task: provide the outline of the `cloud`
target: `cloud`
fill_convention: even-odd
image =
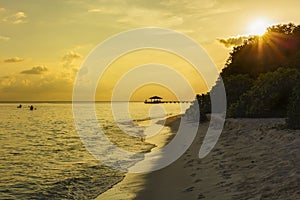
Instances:
[[[4,8],[0,7],[0,12],[5,12],[7,10]]]
[[[23,12],[19,11],[21,12],[18,12],[10,16],[4,18],[2,21],[9,23],[16,24],[21,24],[26,23],[26,21],[27,15]]]
[[[178,29],[177,31],[181,32],[182,33],[188,34],[195,33],[195,30],[189,29]]]
[[[216,0],[203,0],[199,1],[181,0],[173,0],[171,1],[161,1],[160,4],[169,7],[179,7],[191,10],[195,10],[206,9],[212,8],[216,6],[217,2]]]
[[[74,61],[78,59],[82,58],[82,55],[73,51],[68,51],[70,52],[66,52],[62,59],[63,68],[64,67],[69,67],[73,66]]]
[[[103,9],[89,9],[88,12],[91,13],[96,13],[103,12]]]
[[[184,21],[183,17],[174,15],[173,13],[167,11],[163,12],[160,10],[151,9],[138,7],[133,7],[125,11],[126,15],[120,17],[116,20],[118,23],[122,23],[129,24],[137,26],[153,26],[155,23],[155,26],[168,27],[172,27],[181,25],[185,22]]]
[[[13,17],[16,19],[12,22],[15,24],[27,23],[24,21],[27,16],[26,16],[24,12],[20,12],[16,13]]]
[[[14,57],[6,59],[5,58],[4,62],[9,63],[13,63],[20,62],[24,61],[24,58]]]
[[[32,69],[22,71],[19,73],[24,74],[43,74],[43,73],[48,71],[48,69],[44,66],[37,66],[35,67],[30,68]]]
[[[96,8],[90,9],[86,12],[90,13],[94,13],[107,14],[120,14],[120,13],[122,9],[121,9],[117,7],[107,6],[103,6],[100,8]]]
[[[82,57],[83,56],[78,53],[71,51],[67,52],[63,57],[63,60],[69,60],[72,59],[70,60],[77,59],[78,59]]]
[[[10,37],[5,36],[1,35],[0,36],[0,40],[6,41],[10,40]]]
[[[217,41],[218,41],[226,47],[228,48],[241,45],[248,39],[252,37],[253,36],[238,36],[236,37],[230,37],[226,39],[222,39],[218,38]]]
[[[17,100],[15,99],[22,100],[71,100],[72,98],[73,81],[65,77],[65,75],[61,76],[57,73],[53,74],[50,73],[45,76],[31,76],[31,77],[15,74],[11,74],[4,77],[0,77],[0,100]]]
[[[14,16],[15,18],[20,19],[22,18],[26,18],[26,16],[24,12],[17,12]]]

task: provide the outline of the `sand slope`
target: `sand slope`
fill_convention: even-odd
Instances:
[[[299,199],[300,195],[299,183],[300,179],[299,171],[300,161],[299,151],[300,143],[300,131],[284,130],[280,127],[284,123],[284,119],[227,119],[225,125],[225,127],[217,144],[209,155],[203,159],[198,159],[198,153],[209,123],[205,123],[200,126],[197,136],[190,148],[184,154],[184,155],[171,165],[158,171],[147,174],[128,174],[125,179],[110,190],[99,196],[97,199],[139,199],[143,200],[152,199]],[[171,123],[173,130],[175,130],[179,120]]]

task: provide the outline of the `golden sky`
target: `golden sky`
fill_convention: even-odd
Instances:
[[[296,24],[300,23],[300,14],[299,10],[300,4],[298,0],[275,1],[267,0],[263,1],[259,0],[246,1],[232,0],[99,0],[54,0],[50,1],[32,0],[0,0],[0,101],[45,100],[71,100],[73,86],[77,71],[86,57],[97,45],[115,34],[135,28],[152,27],[158,27],[172,29],[187,35],[199,43],[207,52],[217,66],[221,70],[227,58],[232,45],[250,34],[261,34],[257,29],[263,28],[267,25],[292,22]],[[123,73],[137,65],[152,63],[161,63],[172,67],[186,78],[197,94],[208,90],[200,75],[196,73],[188,63],[182,59],[164,52],[156,52],[148,50],[128,54],[115,61],[99,82],[96,96],[96,100],[110,100],[114,86]],[[131,100],[143,100],[152,95],[163,95],[167,99],[175,99],[173,93],[166,88],[155,85],[140,86],[132,95]],[[188,95],[187,99],[194,98]],[[172,81],[172,77],[168,77]]]

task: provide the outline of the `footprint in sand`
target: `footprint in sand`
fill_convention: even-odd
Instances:
[[[195,161],[194,160],[193,158],[191,161],[190,159],[187,163],[186,161],[186,164],[189,164]]]
[[[199,194],[197,199],[204,199],[206,197],[201,193]]]
[[[186,189],[185,188],[184,192],[190,192],[194,190],[194,187],[190,187]]]

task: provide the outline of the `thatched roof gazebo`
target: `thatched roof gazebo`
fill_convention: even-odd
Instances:
[[[161,100],[164,98],[157,96],[153,96],[149,98],[151,100],[149,101],[145,100],[144,104],[145,103],[161,103]]]

